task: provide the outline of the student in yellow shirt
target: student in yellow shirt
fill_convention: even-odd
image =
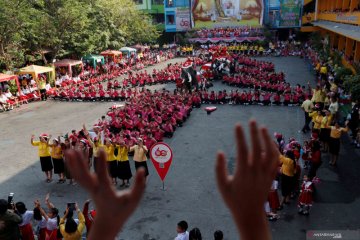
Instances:
[[[82,233],[85,227],[85,218],[83,214],[79,209],[76,203],[75,205],[75,209],[71,209],[67,208],[65,212],[65,216],[60,219],[59,228],[64,240],[81,240],[82,238]],[[78,217],[79,223],[77,224],[73,218],[69,216],[69,211],[73,211],[71,210],[76,210]]]
[[[282,164],[281,169],[281,185],[282,199],[280,205],[281,209],[282,208],[284,204],[288,204],[289,203],[291,194],[295,187],[295,182],[296,164],[295,157],[292,151],[287,151],[285,156],[281,154],[279,159],[281,164]]]
[[[107,159],[110,176],[112,178],[112,182],[115,186],[117,183],[117,163],[115,155],[115,147],[111,139],[109,138],[107,138],[105,142],[104,150],[107,156]]]
[[[260,46],[259,49],[259,54],[262,55],[264,51],[264,50],[263,46]]]
[[[321,125],[323,117],[323,112],[320,111],[322,110],[318,110],[316,116],[313,120],[314,124],[313,128],[313,132],[317,132],[315,133],[320,134]]]
[[[34,141],[35,136],[33,134],[31,137],[31,144],[38,147],[38,154],[40,159],[41,167],[42,171],[45,173],[46,177],[46,182],[49,183],[52,181],[52,173],[53,165],[51,159],[50,149],[49,145],[49,141],[51,137],[45,134],[41,134],[39,138],[39,141]]]
[[[88,141],[92,149],[93,157],[93,161],[94,171],[96,171],[97,163],[97,162],[99,159],[99,150],[104,147],[103,146],[101,143],[100,131],[97,135],[94,139],[95,140],[92,140],[88,132],[86,130],[86,134],[85,132]]]
[[[348,132],[348,121],[346,121],[345,125],[346,127],[345,128],[341,127],[340,126],[338,122],[336,122],[334,126],[330,126],[330,132],[329,147],[329,151],[331,155],[331,161],[328,163],[333,166],[337,164],[336,163],[338,159],[340,148],[340,138],[342,134]]]
[[[328,143],[330,135],[330,127],[332,120],[333,119],[331,114],[329,111],[325,110],[324,113],[321,123],[319,139],[321,141],[323,149],[326,153],[328,150]]]
[[[126,186],[127,187],[131,186],[129,181],[132,177],[132,174],[129,161],[128,154],[129,148],[124,141],[119,141],[116,147],[118,149],[118,153],[116,157],[118,169],[117,177],[122,180],[122,185],[121,183],[120,187]]]
[[[315,111],[317,110],[313,111],[309,113],[309,117],[311,118],[311,121],[313,125],[312,124],[312,129],[314,129],[315,120],[318,115],[318,112],[320,111]],[[318,109],[316,106],[315,109]]]
[[[64,172],[65,170],[63,156],[62,148],[60,144],[60,137],[54,139],[52,144],[49,144],[49,147],[51,147],[51,156],[53,164],[54,170],[54,174],[58,174],[59,176],[59,178],[58,183],[60,184],[65,183]]]
[[[134,152],[134,156],[133,159],[135,163],[135,166],[136,170],[137,170],[142,167],[145,169],[145,173],[146,177],[149,175],[147,163],[147,159],[146,155],[148,151],[147,147],[143,144],[143,142],[142,138],[138,138],[137,145],[132,146],[129,150],[129,152]]]

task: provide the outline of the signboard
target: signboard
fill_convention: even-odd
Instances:
[[[150,157],[155,168],[158,174],[162,181],[163,183],[169,169],[172,162],[173,154],[171,148],[165,143],[159,142],[154,145],[150,150]]]
[[[280,12],[279,27],[300,27],[301,25],[301,16],[302,4],[302,0],[280,0]]]
[[[189,7],[180,7],[176,8],[176,30],[177,32],[186,31],[190,30],[191,26],[190,21],[190,11]]]
[[[245,26],[258,26],[262,25],[263,13],[264,5],[262,0],[191,0],[192,27],[197,28],[205,28],[228,27],[232,27],[244,25]]]

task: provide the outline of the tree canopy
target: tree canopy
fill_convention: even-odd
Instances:
[[[133,0],[0,0],[0,69],[10,69],[21,66],[30,61],[41,60],[46,63],[56,58],[67,57],[79,57],[87,53],[98,52],[107,49],[118,49],[123,46],[138,43],[150,43],[155,41],[159,36],[156,26],[152,24],[151,17],[142,11],[137,10]]]

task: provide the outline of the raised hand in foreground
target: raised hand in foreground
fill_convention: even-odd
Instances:
[[[121,191],[121,192],[116,191],[111,183],[107,170],[106,153],[102,150],[99,152],[99,161],[96,162],[96,173],[90,173],[87,163],[88,162],[79,151],[69,150],[66,154],[66,159],[70,167],[69,169],[71,174],[78,183],[88,191],[96,207],[97,214],[88,237],[89,240],[113,240],[121,229],[126,221],[132,214],[138,205],[145,189],[145,172],[142,168],[137,172],[134,183],[131,189]]]
[[[264,205],[273,179],[274,179],[279,159],[279,153],[275,144],[272,140],[266,128],[258,128],[256,121],[252,120],[249,124],[250,128],[251,141],[252,149],[250,150],[247,145],[242,126],[238,124],[235,128],[235,133],[237,149],[236,167],[232,176],[228,175],[227,167],[224,153],[219,152],[217,157],[216,172],[218,187],[225,202],[232,214],[239,232],[242,240],[266,240],[271,239],[271,237],[264,211]]]

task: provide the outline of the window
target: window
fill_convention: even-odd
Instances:
[[[173,7],[174,5],[174,0],[166,0],[166,7]]]
[[[170,25],[174,25],[175,24],[175,20],[174,15],[167,15],[167,19],[165,20],[167,20],[167,24]]]

